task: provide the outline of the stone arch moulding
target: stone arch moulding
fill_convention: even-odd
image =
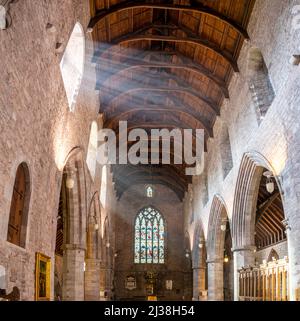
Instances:
[[[207,255],[206,242],[203,228],[203,224],[201,220],[198,220],[195,229],[194,233],[193,250],[192,260],[193,280],[193,299],[197,301],[207,301],[207,284],[208,286],[207,277]]]
[[[88,214],[87,233],[87,250],[85,254],[85,274],[84,276],[85,292],[84,291],[85,300],[92,301],[100,301],[100,283],[101,245],[102,247],[101,238],[101,231],[100,226],[101,222],[100,203],[98,190],[93,195],[90,202]]]
[[[207,247],[208,261],[213,260],[218,258],[217,240],[221,237],[221,231],[219,227],[223,219],[228,221],[228,212],[227,207],[223,198],[219,195],[215,195],[212,202],[209,217],[209,221],[207,235]],[[219,252],[225,247],[221,244],[219,244]]]
[[[102,229],[102,240],[103,238],[103,241],[105,236],[109,238],[108,235],[105,235],[105,232],[109,233],[109,231],[110,225],[108,216],[106,215],[103,222]]]
[[[191,251],[192,247],[190,233],[186,230],[184,235],[184,239],[186,250],[187,250]]]
[[[87,257],[100,258],[101,236],[101,212],[99,196],[99,192],[97,190],[93,195],[89,205],[87,225]],[[96,243],[96,241],[91,244],[91,241],[94,240],[96,235],[97,235],[98,239],[98,243]]]
[[[79,301],[84,300],[84,271],[86,250],[87,218],[87,195],[85,165],[85,161],[83,157],[83,148],[79,147],[73,147],[65,159],[62,177],[61,184],[66,184],[66,196],[68,200],[68,209],[66,213],[66,229],[64,237],[63,271],[63,278],[62,297],[64,301]],[[75,287],[69,285],[71,284],[79,284]]]
[[[65,160],[64,165],[64,171],[67,176],[74,179],[76,190],[72,189],[69,192],[70,201],[74,202],[76,199],[76,204],[71,205],[70,213],[69,215],[74,217],[78,214],[80,217],[75,220],[76,222],[79,218],[78,235],[76,244],[83,246],[85,248],[86,244],[86,240],[85,236],[87,220],[88,215],[87,194],[85,161],[83,155],[83,148],[79,146],[76,146],[69,152]],[[76,193],[78,194],[75,199]],[[76,210],[78,213],[76,214]]]
[[[206,251],[206,242],[204,233],[203,224],[201,220],[199,220],[196,224],[195,228],[193,244],[193,250],[192,248],[193,253],[192,260],[195,267],[199,266],[199,265],[201,261],[201,255],[203,255]],[[201,243],[203,247],[200,250],[199,245]]]
[[[228,281],[225,283],[225,273],[229,279],[229,277],[233,279],[233,275],[231,271],[225,272],[225,265],[224,261],[226,245],[226,237],[230,232],[230,242],[231,240],[231,228],[226,204],[220,195],[215,195],[211,206],[207,239],[207,249],[208,283],[208,301],[223,301],[225,298],[225,285],[226,283],[226,288],[232,292],[233,288],[229,287]],[[221,225],[226,225],[224,230]],[[231,244],[229,250],[231,252]]]
[[[74,27],[67,44],[60,63],[60,68],[65,90],[70,111],[74,113],[78,95],[82,81],[84,71],[85,57],[85,35],[84,30],[81,24],[77,22]]]
[[[276,176],[276,172],[272,167],[268,160],[261,154],[255,151],[250,151],[252,152],[245,153],[242,159],[237,180],[235,191],[233,208],[232,223],[233,251],[251,248],[254,246],[254,225],[255,215],[252,214],[256,212],[255,207],[256,205],[258,190],[256,192],[254,188],[258,189],[260,179],[264,168],[268,169],[275,175],[275,179],[279,189],[282,198],[283,206],[285,208],[284,195],[280,179]]]

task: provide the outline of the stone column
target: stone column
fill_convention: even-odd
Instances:
[[[299,243],[300,239],[300,232],[299,234],[300,226],[300,220],[298,216],[295,221],[295,218],[286,220],[284,222],[286,229],[288,248],[289,269],[288,276],[289,300],[292,301],[296,301],[296,300],[300,301],[300,264],[299,266],[300,258],[300,247]]]
[[[237,301],[239,300],[239,277],[238,270],[242,268],[242,267],[253,266],[255,265],[255,253],[256,247],[254,246],[246,246],[242,248],[236,248],[232,250],[232,251],[234,255],[234,300]]]
[[[63,278],[62,295],[64,301],[84,301],[84,268],[85,254],[85,250],[75,245],[64,245],[63,264],[64,268],[63,273]]]
[[[107,268],[102,264],[100,264],[100,296],[100,300],[102,301],[106,301],[108,297],[105,297],[105,293],[107,293],[106,285],[107,279],[106,281],[107,275]]]
[[[86,259],[85,284],[85,300],[88,301],[99,301],[100,299],[100,260],[98,259],[93,258],[91,259]]]
[[[207,261],[208,267],[208,301],[223,301],[224,299],[224,290],[223,269],[224,265],[223,258],[214,258],[216,259],[211,259]]]
[[[206,271],[206,267],[194,267],[193,270],[193,299],[197,301],[203,301],[207,300],[206,286],[205,281],[206,283],[205,277]]]

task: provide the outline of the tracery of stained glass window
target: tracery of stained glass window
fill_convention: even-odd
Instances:
[[[163,218],[158,211],[151,207],[146,207],[138,213],[135,222],[135,253],[134,262],[138,264],[164,264],[165,256],[165,249],[164,245],[165,237],[165,226]]]

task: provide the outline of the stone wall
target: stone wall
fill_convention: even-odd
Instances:
[[[272,250],[275,250],[279,257],[279,259],[283,259],[286,256],[288,256],[288,245],[286,241],[274,245],[270,247],[264,248],[264,249],[257,252],[255,256],[256,260],[259,264],[263,264],[263,260],[268,260],[269,257]]]
[[[146,198],[145,185],[136,185],[127,190],[120,199],[117,204],[116,225],[116,250],[118,255],[115,260],[115,278],[116,298],[123,300],[135,299],[142,300],[146,299],[145,272],[150,271],[154,271],[159,273],[159,287],[158,296],[160,300],[181,300],[184,295],[184,290],[186,286],[184,281],[188,279],[184,272],[188,270],[186,265],[189,260],[185,257],[183,221],[183,208],[182,204],[174,192],[161,185],[154,185],[154,198]],[[161,265],[152,265],[134,264],[134,224],[135,218],[139,211],[149,205],[155,207],[163,216],[166,222],[166,253],[165,264]],[[137,282],[137,287],[134,291],[125,289],[125,281],[127,276],[135,275]],[[168,292],[164,286],[166,280],[173,280],[173,290]]]
[[[51,289],[53,298],[54,270],[54,256],[57,215],[63,168],[69,154],[76,147],[81,148],[84,165],[86,196],[86,204],[82,205],[87,209],[95,191],[99,191],[101,177],[99,167],[94,182],[85,164],[91,124],[95,120],[102,126],[98,115],[99,107],[98,92],[95,92],[95,75],[94,67],[90,62],[93,46],[91,35],[86,33],[86,27],[90,18],[89,2],[80,0],[68,1],[39,1],[25,0],[11,4],[12,27],[0,32],[0,49],[1,63],[0,86],[0,129],[1,135],[0,158],[0,265],[4,265],[6,272],[7,289],[9,293],[14,285],[19,287],[22,300],[33,300],[35,295],[35,253],[40,252],[50,257],[52,262]],[[6,242],[10,205],[17,166],[23,161],[27,163],[30,172],[31,194],[26,243],[25,249]],[[84,30],[86,51],[85,62],[85,70],[74,113],[70,111],[60,70],[60,62],[69,38],[76,22],[80,23]],[[114,193],[110,187],[109,193]],[[106,210],[106,216],[111,211]]]
[[[265,0],[256,1],[250,21],[249,28],[250,41],[244,43],[238,63],[240,72],[233,75],[230,85],[230,99],[224,101],[221,111],[221,116],[216,121],[214,128],[214,138],[209,139],[206,157],[206,168],[208,180],[208,188],[209,200],[207,204],[203,204],[203,193],[194,193],[194,204],[196,219],[202,221],[205,235],[207,236],[210,208],[215,195],[220,195],[226,204],[228,215],[231,221],[233,211],[235,190],[241,161],[246,152],[256,152],[262,155],[270,165],[275,175],[279,175],[283,196],[284,209],[291,228],[288,232],[288,241],[291,275],[291,298],[294,299],[295,288],[300,287],[300,271],[299,267],[300,257],[300,210],[300,195],[299,190],[300,184],[299,119],[300,75],[298,66],[289,63],[291,56],[299,53],[300,30],[293,30],[292,25],[293,15],[292,10],[295,5],[300,5],[299,1]],[[264,118],[259,122],[256,116],[255,108],[249,88],[248,77],[248,61],[249,53],[252,48],[258,48],[263,55],[275,93],[275,98]],[[225,179],[222,174],[222,163],[219,143],[223,141],[222,132],[222,125],[225,121],[228,127],[233,159],[233,167]],[[194,191],[202,191],[205,187],[204,176],[194,180]],[[188,224],[187,228],[192,236],[194,232],[195,224]],[[190,216],[192,212],[188,211],[185,216]],[[184,202],[189,202],[189,194]],[[189,218],[184,221],[189,223]]]

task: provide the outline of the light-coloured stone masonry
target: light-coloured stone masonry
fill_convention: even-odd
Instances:
[[[127,190],[120,199],[117,204],[116,239],[116,248],[118,255],[116,259],[116,268],[115,275],[116,293],[117,299],[145,299],[146,295],[145,288],[145,280],[144,273],[152,270],[159,273],[159,289],[157,293],[160,299],[165,300],[181,300],[185,294],[185,299],[191,298],[191,288],[188,288],[189,280],[184,278],[192,275],[185,275],[183,271],[190,271],[185,267],[189,260],[185,257],[183,220],[183,212],[182,203],[178,198],[174,192],[161,185],[154,185],[154,199],[147,198],[145,192],[145,185],[136,185]],[[165,242],[166,264],[162,265],[147,266],[143,264],[134,264],[134,221],[136,216],[141,209],[148,205],[153,207],[160,211],[165,220],[166,227]],[[125,282],[127,276],[135,275],[137,282],[137,289],[130,291],[125,289]],[[173,280],[173,291],[167,291],[165,285],[166,280]]]
[[[35,264],[35,252],[42,252],[54,261],[56,221],[64,162],[71,151],[76,147],[81,147],[84,161],[86,157],[91,124],[95,119],[101,129],[102,121],[98,115],[99,107],[98,92],[95,92],[95,72],[90,60],[93,49],[91,35],[85,33],[86,48],[85,71],[75,110],[70,113],[59,66],[62,55],[55,50],[57,43],[61,43],[64,49],[76,22],[80,22],[85,32],[90,16],[88,1],[75,0],[69,1],[41,1],[23,0],[11,5],[12,26],[5,31],[0,31],[0,132],[1,136],[0,155],[0,265],[5,267],[5,282],[9,292],[15,284],[21,289],[21,300],[34,300]],[[217,193],[224,201],[230,221],[233,214],[235,189],[243,153],[255,151],[263,155],[280,178],[285,212],[291,228],[288,232],[288,251],[290,262],[291,298],[294,299],[294,290],[300,287],[300,119],[300,68],[289,63],[291,56],[300,53],[300,30],[292,29],[293,7],[300,4],[299,0],[257,0],[249,24],[250,41],[244,43],[239,60],[240,73],[234,75],[230,85],[230,99],[224,101],[221,114],[214,127],[214,138],[209,140],[206,158],[208,183],[208,203],[203,204],[205,189],[203,177],[194,179],[192,204],[188,194],[183,205],[175,201],[170,205],[173,195],[163,201],[167,213],[185,211],[184,229],[176,231],[175,247],[182,247],[185,230],[189,232],[191,243],[194,238],[195,225],[201,220],[206,238],[211,206],[214,197]],[[26,243],[25,250],[6,242],[9,211],[16,170],[22,161],[27,163],[30,171],[31,193]],[[248,86],[248,55],[252,47],[256,47],[262,52],[276,96],[264,120],[259,124]],[[108,177],[107,205],[101,210],[101,229],[104,236],[104,226],[108,220],[110,250],[113,254],[119,248],[114,239],[115,223],[114,214],[123,215],[126,211],[117,211],[110,171]],[[221,136],[224,123],[228,129],[232,153],[233,167],[224,180],[223,176],[220,143],[225,140]],[[100,193],[101,171],[98,167],[93,181],[85,164],[86,194],[87,209],[95,191]],[[132,215],[136,213],[138,203],[130,203],[126,212]],[[182,261],[182,255],[176,259],[175,251],[173,265]],[[182,276],[178,276],[179,288],[184,288]],[[47,30],[47,24],[52,24],[55,28],[54,32]],[[261,252],[256,253],[257,258],[267,257]],[[194,212],[194,220],[189,217]],[[164,195],[170,195],[165,190]]]
[[[234,75],[230,84],[230,99],[224,101],[221,111],[221,117],[218,118],[214,127],[214,138],[209,140],[206,158],[208,181],[209,203],[203,205],[200,192],[203,188],[203,179],[194,179],[194,207],[197,219],[203,222],[204,232],[207,238],[209,216],[212,202],[214,195],[220,195],[224,201],[227,208],[229,218],[232,218],[235,189],[241,162],[244,153],[254,151],[260,153],[270,164],[274,170],[275,174],[281,176],[281,184],[284,194],[283,198],[285,214],[289,221],[291,229],[288,234],[288,240],[291,274],[291,293],[293,298],[294,290],[300,286],[300,233],[299,198],[300,164],[299,135],[300,119],[299,115],[300,107],[299,100],[300,86],[300,68],[289,63],[292,54],[299,54],[300,30],[293,30],[292,25],[293,14],[292,10],[295,5],[300,5],[299,1],[265,0],[258,0],[255,5],[250,21],[249,28],[250,41],[244,43],[238,63],[241,72]],[[249,49],[256,47],[261,51],[269,71],[269,75],[276,95],[272,105],[260,125],[257,120],[255,109],[248,86],[247,72]],[[233,158],[233,168],[224,181],[223,179],[220,152],[220,134],[223,121],[228,126]],[[186,226],[192,236],[196,224]],[[192,215],[190,211],[185,216]],[[188,194],[185,201],[189,200]],[[186,219],[186,223],[190,220]]]
[[[40,252],[50,257],[54,269],[54,255],[57,215],[63,167],[68,154],[76,147],[81,147],[84,161],[86,156],[91,124],[95,120],[102,126],[98,114],[99,108],[98,93],[94,91],[95,85],[95,74],[94,67],[90,62],[93,45],[91,35],[85,32],[90,18],[89,2],[80,0],[64,1],[53,0],[49,1],[40,1],[24,0],[11,5],[12,26],[8,29],[0,32],[0,55],[1,59],[0,86],[0,131],[1,135],[0,154],[0,264],[5,267],[7,288],[8,293],[16,285],[21,289],[21,300],[33,300],[35,293],[35,253]],[[85,64],[85,71],[76,105],[75,112],[70,112],[60,70],[60,62],[63,52],[56,53],[56,43],[61,43],[64,50],[76,22],[83,25],[86,49]],[[25,250],[6,242],[9,211],[17,166],[23,161],[27,163],[30,171],[31,193],[26,245]],[[100,168],[93,182],[85,163],[84,165],[87,193],[87,204],[91,201],[94,192],[100,189]],[[114,203],[110,176],[108,186],[111,208]],[[55,28],[50,31],[45,27],[51,23]],[[110,216],[111,209],[106,209],[106,215]],[[103,223],[105,218],[102,214]]]

